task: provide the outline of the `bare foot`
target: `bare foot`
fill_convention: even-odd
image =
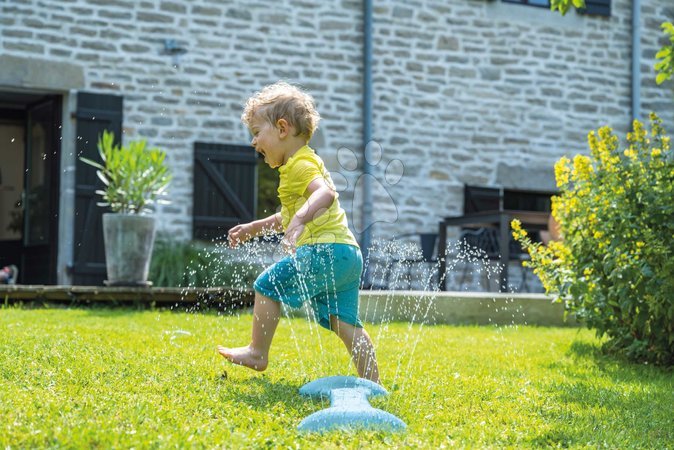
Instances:
[[[253,349],[249,346],[236,348],[226,348],[218,345],[218,352],[229,361],[235,364],[242,365],[257,371],[264,371],[267,367],[268,362],[266,357],[259,352]]]

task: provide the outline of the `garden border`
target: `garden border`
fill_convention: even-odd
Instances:
[[[206,302],[210,304],[228,308],[249,306],[253,304],[254,294],[252,290],[225,288],[227,287],[206,288],[156,287],[152,288],[134,287],[76,286],[50,285],[0,285],[0,299],[6,303],[10,301],[24,301],[28,302],[41,301],[68,302],[96,302],[113,304],[130,302],[148,304],[196,304]]]
[[[579,326],[574,317],[565,317],[563,303],[556,301],[554,297],[543,294],[529,293],[456,292],[394,291],[361,291],[360,304],[361,317],[367,322],[378,323],[384,321],[409,321],[428,324],[483,325],[528,325],[551,326]]]

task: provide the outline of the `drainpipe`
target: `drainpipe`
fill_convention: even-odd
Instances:
[[[640,100],[641,76],[640,67],[641,51],[640,38],[641,40],[640,27],[640,10],[641,0],[633,0],[632,5],[632,63],[631,92],[631,102],[632,120],[641,120]]]
[[[363,64],[363,144],[364,152],[363,187],[362,222],[364,228],[361,238],[361,247],[363,254],[364,260],[367,260],[371,243],[371,230],[373,205],[372,204],[372,189],[371,184],[372,172],[372,168],[368,161],[372,159],[370,154],[371,150],[369,144],[372,138],[372,38],[373,4],[372,0],[364,0],[363,11],[364,15],[363,24],[364,33]],[[370,285],[369,267],[364,276],[363,284],[366,286]]]

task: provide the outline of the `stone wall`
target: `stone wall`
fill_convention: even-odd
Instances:
[[[484,0],[377,1],[374,16],[374,138],[382,147],[382,161],[375,166],[374,238],[385,238],[410,231],[434,231],[440,217],[462,211],[462,184],[502,184],[533,188],[552,185],[552,165],[561,155],[587,151],[586,131],[608,123],[623,136],[630,121],[631,0],[614,0],[612,17],[582,16],[572,12],[565,18],[544,9]],[[161,209],[163,229],[186,239],[191,235],[192,159],[193,142],[248,143],[248,133],[238,120],[244,100],[255,90],[280,78],[299,83],[313,93],[323,118],[319,149],[330,169],[343,175],[348,186],[340,199],[354,221],[359,219],[361,197],[355,188],[362,165],[362,5],[361,1],[258,1],[244,2],[153,0],[13,0],[0,5],[0,48],[3,54],[74,64],[83,67],[86,90],[124,95],[124,127],[126,138],[144,137],[167,150],[175,177],[170,191],[173,203]],[[670,0],[643,0],[642,66],[644,112],[655,108],[674,130],[673,89],[654,86],[653,54],[664,41],[658,24],[674,16]],[[177,59],[163,53],[165,39],[172,39],[188,52]],[[386,167],[396,159],[405,170],[402,180],[386,176]],[[337,157],[340,147],[360,162],[356,170]]]
[[[433,231],[440,216],[462,212],[462,191],[464,183],[524,188],[554,188],[553,164],[561,156],[588,152],[586,137],[588,131],[607,124],[623,138],[631,120],[631,0],[613,0],[611,17],[582,16],[572,11],[564,18],[545,9],[487,1],[396,1],[377,8],[375,16],[375,136],[389,159],[400,159],[405,165],[404,181],[388,188],[396,202],[399,219],[394,223],[378,223],[377,233],[381,235],[418,230]],[[658,24],[673,17],[672,8],[663,1],[643,1],[642,23],[645,28],[642,41],[643,113],[655,108],[669,125],[674,125],[672,88],[654,87],[653,55],[664,41]],[[385,220],[386,208],[374,212]],[[389,220],[396,220],[389,210]]]
[[[642,3],[642,9],[641,70],[642,74],[641,93],[642,100],[641,105],[643,118],[647,119],[649,112],[653,111],[660,115],[670,135],[674,134],[674,84],[671,80],[663,85],[656,85],[653,66],[656,61],[654,56],[663,45],[669,44],[669,41],[662,31],[661,24],[666,21],[674,21],[674,3],[669,0],[650,0]]]
[[[266,84],[282,79],[300,83],[314,94],[324,121],[321,142],[325,150],[342,146],[356,149],[361,140],[362,15],[360,2],[343,1],[336,5],[318,1],[305,1],[282,5],[277,2],[223,2],[212,0],[188,2],[163,0],[53,0],[27,1],[13,0],[0,6],[0,48],[2,53],[78,64],[84,68],[86,91],[113,93],[124,96],[124,139],[144,137],[152,144],[166,149],[174,177],[170,190],[172,204],[161,208],[163,229],[185,239],[191,235],[192,163],[194,141],[246,144],[251,138],[239,119],[243,104],[248,96]],[[177,59],[163,53],[165,39],[173,39],[188,52]],[[334,166],[336,152],[326,151],[326,159]]]

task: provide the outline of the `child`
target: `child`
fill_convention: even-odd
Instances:
[[[218,347],[218,352],[231,362],[259,371],[267,369],[269,351],[281,310],[281,302],[295,308],[300,307],[306,301],[310,301],[316,319],[321,326],[335,332],[347,347],[360,377],[380,383],[374,347],[358,316],[358,295],[363,262],[359,247],[347,224],[346,214],[340,206],[332,179],[320,157],[307,145],[319,122],[319,115],[315,109],[313,98],[299,89],[284,82],[278,82],[263,89],[248,100],[242,115],[242,121],[253,134],[252,145],[270,167],[279,169],[280,175],[279,194],[281,212],[253,222],[238,225],[230,230],[228,237],[231,247],[254,237],[268,233],[285,231],[283,242],[290,254],[264,271],[254,283],[255,296],[251,342],[248,346],[236,348]]]

